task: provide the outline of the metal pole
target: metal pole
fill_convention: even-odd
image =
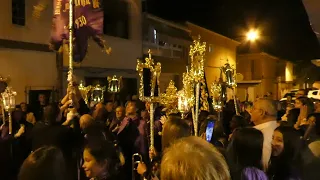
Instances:
[[[8,111],[9,119],[9,135],[13,134],[12,133],[12,117],[11,110]]]
[[[73,17],[74,5],[73,0],[70,0],[69,3],[69,74],[72,79],[73,71]]]
[[[196,106],[194,118],[194,130],[195,136],[198,136],[198,125],[199,111],[200,95],[200,82],[197,82],[196,87],[196,103],[195,107]]]
[[[152,101],[150,104],[150,149],[153,149],[154,147],[154,104]]]

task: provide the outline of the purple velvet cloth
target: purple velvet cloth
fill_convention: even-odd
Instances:
[[[244,180],[268,180],[268,178],[266,174],[261,170],[257,168],[251,167],[247,168],[245,168],[242,173],[242,176]]]
[[[88,44],[88,40],[91,36],[95,42],[102,48],[104,47],[104,42],[101,37],[103,33],[103,22],[104,16],[102,6],[102,0],[97,0],[100,7],[93,7],[93,0],[89,0],[90,4],[83,6],[75,6],[74,11],[74,62],[81,62],[84,58],[87,52]],[[69,32],[68,28],[69,20],[69,12],[68,8],[69,0],[54,0],[54,8],[53,23],[51,33],[51,43],[54,49],[58,50],[62,44],[64,39],[69,40]],[[81,24],[81,26],[78,25]]]

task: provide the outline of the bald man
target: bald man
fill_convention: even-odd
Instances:
[[[91,115],[87,114],[85,114],[81,116],[79,121],[80,127],[82,130],[86,128],[92,124],[93,122],[94,124],[94,119]]]
[[[250,113],[251,117],[251,121],[256,125],[253,127],[259,130],[263,133],[264,137],[262,161],[264,169],[267,170],[267,169],[271,155],[271,151],[272,151],[271,147],[273,132],[278,127],[276,119],[277,111],[275,103],[272,100],[263,98],[256,101],[253,106]]]

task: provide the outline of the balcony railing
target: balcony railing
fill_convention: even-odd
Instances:
[[[166,57],[171,58],[178,59],[186,57],[185,49],[184,47],[178,48],[180,47],[174,47],[171,45],[166,45],[168,44],[161,45],[147,41],[144,41],[143,44],[143,49],[144,53],[147,53],[149,49],[150,49],[153,55],[158,56]]]

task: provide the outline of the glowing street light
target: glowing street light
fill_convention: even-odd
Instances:
[[[259,38],[259,34],[257,30],[251,30],[246,34],[247,38],[248,41],[252,41],[252,42],[258,39]]]

